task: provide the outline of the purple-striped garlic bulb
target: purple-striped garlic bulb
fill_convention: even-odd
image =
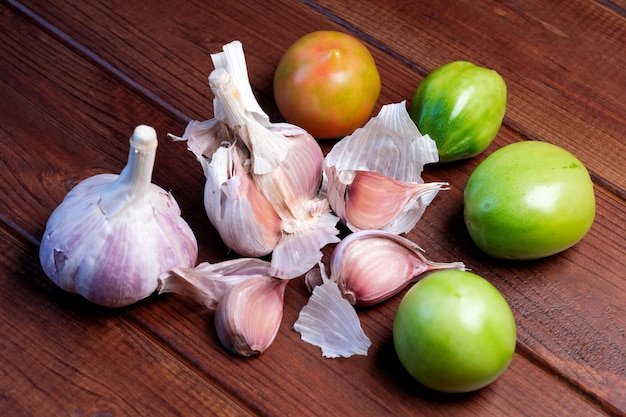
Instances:
[[[46,275],[61,288],[69,292],[79,294],[94,303],[108,307],[124,307],[149,296],[157,290],[159,276],[165,271],[179,267],[192,267],[197,260],[198,248],[196,239],[191,229],[181,216],[180,208],[172,195],[151,182],[157,146],[156,132],[151,126],[141,125],[136,127],[130,139],[130,150],[127,164],[120,174],[99,174],[86,179],[75,186],[53,212],[48,220],[40,248],[40,261]]]

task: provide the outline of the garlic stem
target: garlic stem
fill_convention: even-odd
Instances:
[[[130,146],[127,164],[117,178],[102,190],[98,205],[106,217],[111,218],[126,205],[142,200],[149,193],[158,143],[155,129],[146,125],[140,125],[135,128],[133,135],[129,138]]]
[[[247,109],[242,96],[233,82],[229,73],[224,68],[217,68],[210,74],[209,79],[210,86],[223,111],[226,123],[235,130],[238,136],[245,144],[252,154],[253,173],[259,175],[267,174],[277,168],[286,157],[290,148],[290,141],[283,135],[274,133],[255,119]]]

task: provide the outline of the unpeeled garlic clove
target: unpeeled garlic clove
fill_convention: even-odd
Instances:
[[[217,306],[215,313],[215,324],[218,336],[223,346],[235,354],[243,356],[249,356],[261,354],[272,344],[279,330],[283,315],[284,295],[286,286],[289,281],[260,275],[251,277],[234,286],[221,300]]]
[[[218,149],[214,154],[208,168],[210,172],[205,185],[204,202],[205,209],[211,222],[219,232],[222,239],[227,246],[243,256],[253,257],[266,255],[272,252],[282,237],[282,221],[270,203],[256,187],[247,173],[235,144]]]
[[[338,284],[344,297],[352,304],[362,306],[370,306],[383,301],[398,293],[419,276],[428,271],[440,269],[455,269],[464,270],[466,266],[461,262],[443,263],[433,262],[425,258],[423,251],[418,245],[406,238],[388,232],[373,230],[356,232],[349,235],[336,246],[331,257],[330,266],[330,279]]]
[[[385,230],[397,234],[409,232],[415,225],[424,212],[426,208],[441,189],[446,189],[447,183],[435,182],[425,184],[421,183],[410,183],[399,181],[382,174],[371,171],[343,171],[343,177],[340,181],[344,184],[343,195],[346,204],[342,206],[344,222],[352,231],[371,229]],[[333,167],[328,170],[330,181],[340,180],[336,174],[336,169]],[[352,179],[345,176],[350,174]]]
[[[176,268],[162,274],[159,278],[159,294],[172,293],[183,295],[205,305],[209,309],[214,310],[223,297],[236,285],[254,276],[262,275],[269,276],[270,263],[257,258],[239,258],[211,264],[206,262],[201,263],[194,267],[186,268]]]
[[[378,115],[370,120],[366,125],[340,141],[334,146],[325,159],[326,190],[331,207],[351,231],[375,229],[383,230],[398,234],[409,232],[415,225],[433,199],[448,184],[440,182],[425,184],[421,177],[421,173],[425,164],[439,161],[435,142],[427,135],[422,136],[406,111],[405,102],[384,106]]]

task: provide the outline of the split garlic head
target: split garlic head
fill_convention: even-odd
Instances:
[[[427,207],[441,189],[446,189],[447,183],[437,182],[425,184],[421,176],[424,165],[439,161],[435,142],[427,135],[422,136],[408,114],[404,102],[383,106],[379,114],[351,135],[344,138],[333,147],[325,159],[326,190],[331,207],[349,229],[353,231],[373,229],[388,231],[397,234],[406,233],[413,229]]]
[[[40,247],[40,261],[46,275],[61,288],[69,292],[80,294],[90,301],[108,307],[121,307],[131,304],[149,296],[157,289],[159,274],[177,267],[190,267],[196,263],[198,252],[196,238],[187,223],[182,219],[179,206],[172,195],[151,182],[157,143],[156,132],[152,127],[141,125],[136,128],[130,140],[130,151],[127,165],[119,175],[101,174],[85,179],[73,188],[51,215],[47,223]]]
[[[208,217],[226,245],[244,257],[260,256],[272,253],[272,275],[281,278],[292,278],[302,275],[314,266],[322,257],[321,248],[330,243],[338,242],[336,224],[339,220],[332,212],[325,195],[320,194],[323,172],[324,157],[318,142],[302,128],[286,123],[271,123],[255,99],[249,82],[242,45],[238,40],[223,46],[223,51],[211,56],[216,69],[209,76],[210,87],[214,95],[214,118],[204,122],[190,121],[182,138],[175,139],[187,141],[188,147],[200,162],[207,180],[205,189],[204,202]]]

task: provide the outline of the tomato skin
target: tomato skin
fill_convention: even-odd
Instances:
[[[465,271],[446,270],[432,273],[421,280],[406,293],[397,310],[393,326],[394,347],[400,361],[407,371],[421,384],[437,391],[454,393],[469,392],[482,388],[497,379],[508,367],[513,357],[516,341],[516,327],[513,315],[507,302],[496,288],[481,276]]]
[[[428,134],[436,142],[439,152],[440,162],[447,162],[474,157],[486,149],[494,139],[500,128],[506,108],[507,88],[503,79],[496,71],[475,65],[466,61],[454,61],[440,67],[431,73],[420,83],[411,101],[410,112],[411,117],[422,134]]]
[[[318,31],[305,35],[288,48],[277,67],[274,78],[274,97],[279,110],[287,122],[300,126],[319,139],[334,139],[350,134],[357,128],[363,126],[369,119],[379,96],[381,88],[380,77],[373,58],[367,48],[357,39],[344,33],[333,31]]]
[[[595,199],[593,185],[588,172],[580,160],[558,146],[538,141],[526,141],[511,144],[499,149],[482,161],[470,176],[464,191],[464,220],[471,238],[482,251],[496,258],[526,260],[543,258],[565,250],[580,241],[591,227],[595,216]]]

